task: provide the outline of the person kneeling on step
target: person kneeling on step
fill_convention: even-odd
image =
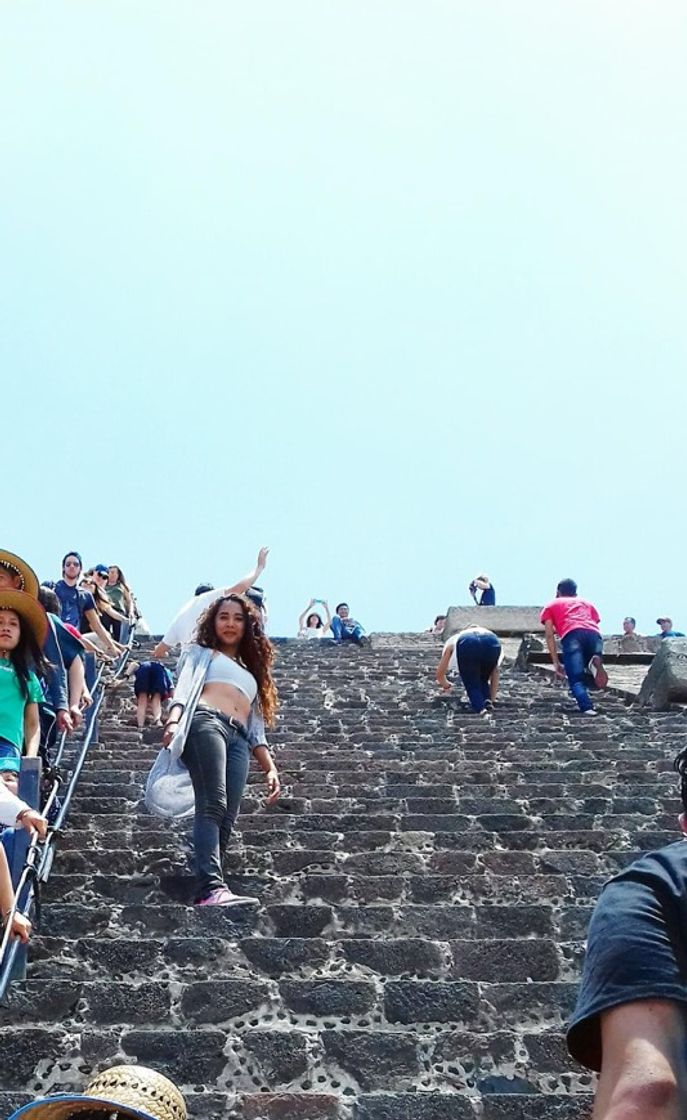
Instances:
[[[473,711],[485,717],[493,708],[499,684],[499,666],[503,658],[502,646],[497,636],[491,631],[477,625],[472,625],[455,634],[446,641],[436,673],[436,678],[443,690],[449,691],[452,686],[446,675],[448,671],[458,672],[465,688]]]
[[[211,604],[199,619],[195,643],[188,647],[164,730],[163,745],[190,773],[195,803],[193,837],[198,888],[196,902],[201,905],[222,905],[257,904],[257,899],[233,894],[224,883],[221,860],[239,809],[248,774],[252,752],[266,776],[268,806],[276,802],[280,794],[279,776],[265,741],[265,723],[272,725],[277,709],[277,694],[272,675],[273,649],[263,630],[260,614],[244,595],[232,593]],[[154,767],[147,784],[146,803],[152,811],[171,816],[159,803],[165,794],[157,786]]]

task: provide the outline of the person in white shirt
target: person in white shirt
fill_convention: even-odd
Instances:
[[[219,598],[246,592],[257,580],[266,566],[269,548],[263,547],[259,552],[255,568],[250,574],[232,586],[206,590],[198,593],[182,607],[168,627],[163,637],[153,650],[153,658],[157,659],[165,656],[179,644],[183,649],[190,644],[193,639],[198,621],[202,613]]]
[[[447,691],[452,687],[446,675],[449,670],[457,671],[460,675],[473,711],[481,715],[486,715],[492,710],[499,683],[499,667],[503,659],[503,651],[500,641],[492,631],[477,625],[471,625],[450,637],[444,645],[442,656],[436,671],[436,678],[441,688]]]
[[[327,601],[312,598],[299,617],[298,624],[298,638],[308,640],[325,638],[331,625],[331,614]],[[325,612],[326,622],[324,624],[320,614],[313,609],[317,604],[321,604]]]

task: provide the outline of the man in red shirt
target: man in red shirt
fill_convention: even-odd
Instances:
[[[564,579],[557,586],[556,598],[543,609],[539,620],[544,624],[546,641],[556,675],[563,678],[564,673],[560,663],[556,639],[556,635],[560,638],[563,663],[570,689],[582,713],[593,716],[597,715],[588,691],[588,687],[605,688],[608,682],[608,677],[602,661],[603,644],[599,626],[600,616],[594,605],[578,596],[576,582],[571,579]]]

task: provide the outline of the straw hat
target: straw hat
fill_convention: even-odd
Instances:
[[[35,599],[38,594],[39,582],[35,572],[22,558],[6,550],[0,549],[0,565],[10,571],[12,575],[19,576],[22,581],[22,586],[18,589],[26,592]]]
[[[186,1120],[187,1114],[184,1098],[173,1082],[156,1071],[146,1067],[135,1065],[119,1065],[106,1070],[92,1078],[82,1094],[64,1094],[44,1098],[22,1107],[12,1114],[9,1120],[18,1120],[25,1117],[29,1120],[64,1120],[78,1113],[103,1111],[103,1119],[115,1112],[118,1120]]]
[[[38,601],[25,591],[0,589],[0,609],[10,609],[16,612],[20,617],[30,628],[39,647],[42,648],[48,633],[48,619],[45,611]]]

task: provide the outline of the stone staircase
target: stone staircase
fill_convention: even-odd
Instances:
[[[171,1076],[185,1092],[191,1117],[242,1120],[572,1120],[588,1116],[593,1079],[568,1060],[561,1032],[573,1000],[587,922],[603,880],[638,852],[675,839],[678,805],[670,762],[687,735],[684,717],[631,710],[620,697],[606,695],[596,721],[578,717],[565,691],[537,674],[504,673],[496,717],[484,722],[462,708],[459,693],[439,698],[433,678],[440,644],[401,636],[362,649],[293,642],[276,643],[281,719],[271,740],[286,789],[280,807],[264,810],[261,774],[253,772],[226,867],[229,885],[262,899],[260,910],[194,910],[187,854],[189,824],[172,825],[147,815],[139,803],[143,778],[157,750],[154,733],[134,729],[131,685],[110,694],[100,739],[86,767],[46,893],[41,935],[32,940],[28,980],[13,985],[3,1018],[0,1106],[2,1116],[39,1093],[80,1088],[93,1069],[121,1060],[150,1064]]]

